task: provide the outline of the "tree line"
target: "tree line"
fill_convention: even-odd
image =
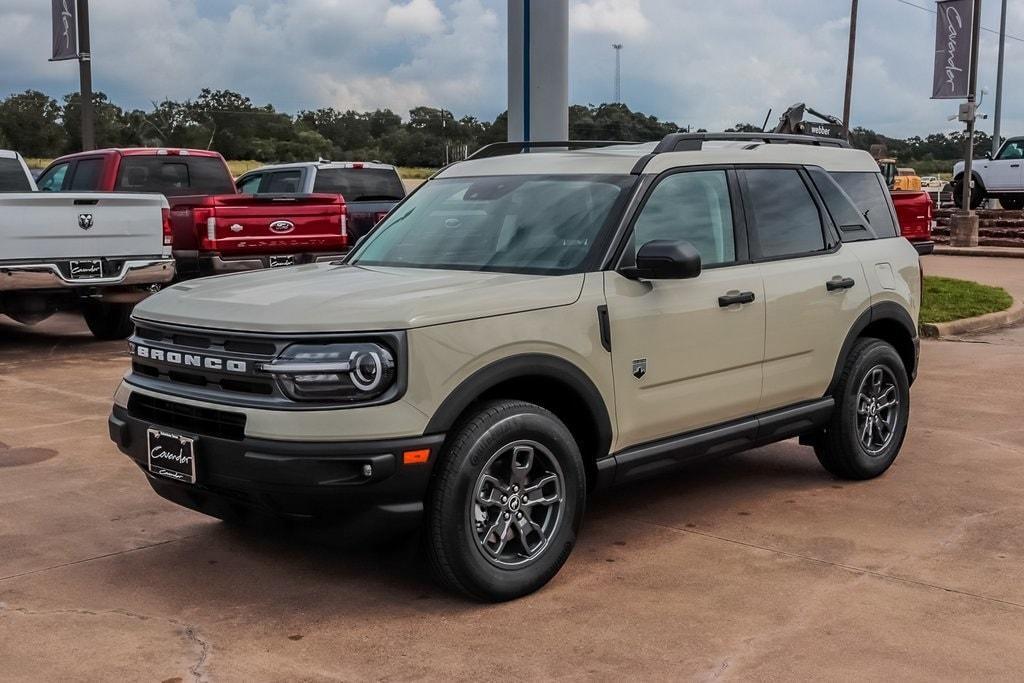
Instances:
[[[410,110],[406,118],[387,108],[364,112],[326,108],[301,111],[294,115],[277,111],[271,104],[257,105],[247,96],[228,90],[203,89],[193,100],[153,102],[149,109],[123,109],[101,92],[93,94],[98,147],[161,146],[212,149],[231,159],[283,162],[321,158],[378,160],[404,166],[439,167],[449,159],[458,159],[486,144],[507,139],[507,116],[504,112],[488,122],[469,115],[456,118],[452,111],[423,106]],[[81,149],[79,93],[69,93],[59,101],[41,92],[30,90],[0,99],[0,148],[17,150],[25,157],[50,158]],[[570,106],[570,135],[571,139],[652,141],[683,129],[678,125],[632,110],[624,104]],[[856,128],[850,133],[853,146],[868,150],[880,144],[903,165],[917,165],[919,173],[946,170],[962,155],[966,140],[964,133],[940,133],[898,140],[864,128]],[[979,155],[990,149],[990,137],[979,132],[976,144]],[[761,130],[750,124],[738,124],[728,130]]]

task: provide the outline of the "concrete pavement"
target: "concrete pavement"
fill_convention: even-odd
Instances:
[[[111,394],[128,361],[121,343],[94,343],[76,318],[61,316],[33,331],[0,321],[0,678],[7,680],[94,679],[191,680],[538,679],[674,679],[827,678],[831,680],[1017,678],[1024,663],[1024,428],[1019,417],[1024,337],[1017,329],[963,341],[923,342],[921,376],[913,391],[912,426],[903,452],[890,472],[876,481],[851,483],[834,480],[819,467],[810,450],[789,441],[611,494],[592,502],[577,550],[547,589],[515,603],[484,607],[450,596],[431,584],[411,542],[365,551],[237,529],[167,503],[151,492],[136,468],[107,441],[105,421]],[[927,258],[927,272],[987,281],[1005,275],[1024,285],[1024,274],[997,273],[981,259]],[[959,261],[971,261],[985,272],[967,274]]]

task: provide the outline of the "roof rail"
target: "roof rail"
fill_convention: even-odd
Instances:
[[[621,145],[645,144],[640,142],[632,141],[578,140],[567,140],[565,141],[522,141],[493,143],[480,148],[465,160],[471,160],[511,155],[525,153],[535,149],[590,149]]]
[[[852,147],[848,141],[836,138],[828,138],[803,135],[756,132],[752,133],[739,132],[705,133],[675,133],[667,135],[655,148],[654,154],[658,154],[678,151],[701,151],[704,142],[713,141],[744,141],[752,143],[775,144],[798,144],[816,146],[838,147],[847,148]]]

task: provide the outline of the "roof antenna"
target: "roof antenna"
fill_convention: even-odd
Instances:
[[[761,130],[761,132],[765,132],[770,118],[772,113],[772,108],[769,108],[768,112],[766,116],[763,124]]]

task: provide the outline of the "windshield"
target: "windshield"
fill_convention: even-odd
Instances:
[[[317,170],[313,191],[319,193],[332,193],[341,194],[347,202],[378,200],[400,200],[406,195],[398,173],[392,169],[340,168],[331,168]]]
[[[524,175],[430,180],[392,213],[385,223],[371,234],[349,263],[361,265],[411,267],[548,274],[564,274],[593,269],[611,238],[612,225],[621,213],[637,177],[625,175],[545,176]]]

